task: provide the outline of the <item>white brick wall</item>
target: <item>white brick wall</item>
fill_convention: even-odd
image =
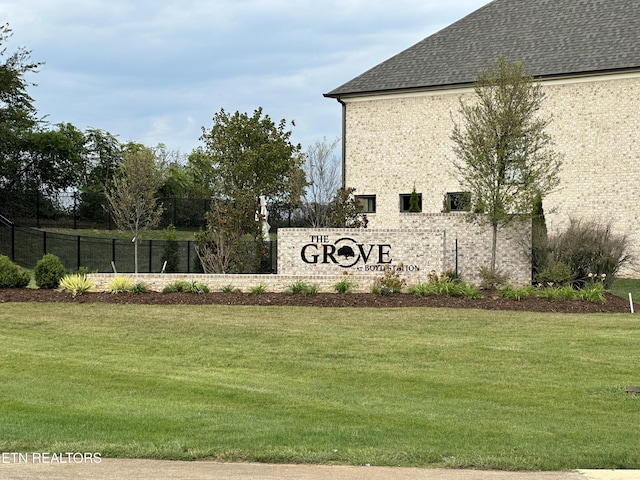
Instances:
[[[427,280],[429,272],[433,270],[439,273],[448,269],[457,270],[465,280],[478,284],[480,280],[479,271],[481,267],[489,265],[491,254],[491,227],[469,223],[463,214],[403,213],[399,220],[400,228],[346,229],[280,229],[278,235],[278,273],[286,275],[337,275],[345,273],[375,277],[387,266],[395,269],[400,267],[401,274],[410,284]],[[531,275],[530,245],[531,235],[531,221],[520,223],[515,223],[499,231],[497,266],[508,274],[513,284],[521,285],[530,283]],[[349,247],[348,256],[340,256],[340,247]]]
[[[636,228],[640,215],[640,74],[543,83],[547,98],[543,108],[554,117],[548,132],[554,137],[556,150],[564,156],[560,188],[545,199],[544,206],[547,223],[551,232],[561,229],[571,217],[610,221],[615,232],[629,235],[633,253],[640,261],[640,229]],[[444,194],[461,190],[451,167],[454,157],[451,138],[454,120],[459,118],[459,100],[473,101],[472,89],[346,99],[346,160],[345,185],[356,188],[356,194],[376,194],[377,213],[368,215],[371,228],[396,228],[402,224],[403,215],[399,211],[399,195],[411,193],[414,186],[422,196],[423,211],[433,213],[442,211]],[[628,269],[621,273],[628,275],[639,275],[635,269]]]

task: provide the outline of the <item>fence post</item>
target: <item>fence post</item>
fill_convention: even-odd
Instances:
[[[45,231],[43,231],[43,255],[46,255],[47,253],[47,232]]]
[[[189,240],[187,240],[187,273],[191,273],[190,270],[190,266],[191,262],[190,259],[191,245],[191,241]]]
[[[79,234],[77,237],[77,269],[80,270],[81,264],[81,237]]]
[[[116,261],[116,239],[114,238],[112,238],[112,261],[115,265]]]
[[[11,223],[11,257],[13,262],[15,262],[15,224]]]
[[[74,192],[73,195],[74,200],[73,215],[73,228],[74,230],[77,229],[77,192]]]
[[[151,273],[152,273],[152,239],[149,239],[149,267],[148,272]]]

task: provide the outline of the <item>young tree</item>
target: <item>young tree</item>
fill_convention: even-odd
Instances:
[[[368,223],[368,219],[366,215],[362,213],[362,206],[356,197],[354,196],[355,188],[350,187],[348,188],[339,188],[336,192],[334,197],[329,206],[329,210],[326,227],[333,228],[367,228]]]
[[[157,226],[160,221],[163,210],[162,206],[157,204],[156,195],[162,181],[161,173],[157,165],[154,153],[151,149],[138,145],[129,145],[124,155],[120,169],[120,174],[113,179],[112,185],[106,192],[106,196],[111,213],[119,230],[130,230],[133,236],[135,265],[135,273],[138,273],[138,244],[141,232]]]
[[[410,198],[409,207],[408,211],[416,213],[421,212],[420,201],[418,194],[414,185]]]
[[[330,204],[340,185],[341,178],[339,162],[333,153],[339,142],[339,138],[329,143],[325,137],[322,141],[318,141],[307,149],[305,160],[304,169],[308,183],[305,192],[303,202],[301,207],[304,220],[310,227],[327,227]]]
[[[496,250],[498,229],[515,219],[531,218],[536,197],[542,198],[559,185],[560,156],[552,150],[552,139],[545,130],[550,122],[550,118],[543,116],[540,112],[545,95],[539,84],[534,83],[532,77],[526,74],[522,64],[507,62],[503,56],[499,56],[497,62],[479,73],[474,88],[477,102],[470,104],[461,103],[460,111],[462,119],[460,124],[456,123],[451,138],[455,144],[454,149],[457,159],[454,164],[460,184],[470,192],[475,206],[482,206],[483,214],[473,217],[492,226],[491,272],[496,272]]]

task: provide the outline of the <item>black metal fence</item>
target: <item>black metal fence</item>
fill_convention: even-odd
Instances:
[[[112,262],[118,272],[135,272],[134,245],[131,240],[110,238],[104,238],[59,234],[18,226],[0,216],[0,254],[8,256],[14,262],[24,267],[33,268],[44,254],[51,253],[59,257],[68,270],[88,269],[89,271],[112,272]],[[161,272],[167,256],[167,240],[143,240],[138,243],[138,272],[143,273],[154,273]],[[178,263],[176,271],[183,273],[199,273],[203,270],[195,253],[195,241],[176,241]],[[268,255],[266,268],[269,273],[276,271],[277,242],[268,242]]]
[[[20,226],[75,228],[91,228],[112,229],[116,227],[109,213],[105,196],[101,193],[83,193],[79,192],[61,193],[51,196],[46,196],[39,192],[31,192],[0,190],[0,213]],[[197,228],[205,225],[205,213],[210,210],[210,199],[174,198],[160,198],[157,203],[162,204],[164,210],[159,229],[172,224],[177,228]]]

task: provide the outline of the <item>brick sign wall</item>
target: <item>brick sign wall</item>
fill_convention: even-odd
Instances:
[[[491,232],[489,228],[468,223],[461,214],[408,214],[401,223],[403,229],[278,229],[278,273],[284,275],[312,276],[317,275],[334,275],[344,273],[376,276],[388,268],[399,271],[409,284],[427,280],[428,273],[434,270],[438,273],[447,269],[457,270],[465,280],[479,284],[479,269],[490,262]],[[509,273],[511,283],[518,285],[530,283],[531,261],[526,249],[530,249],[531,228],[529,222],[516,224],[500,231],[498,239],[498,266]]]

